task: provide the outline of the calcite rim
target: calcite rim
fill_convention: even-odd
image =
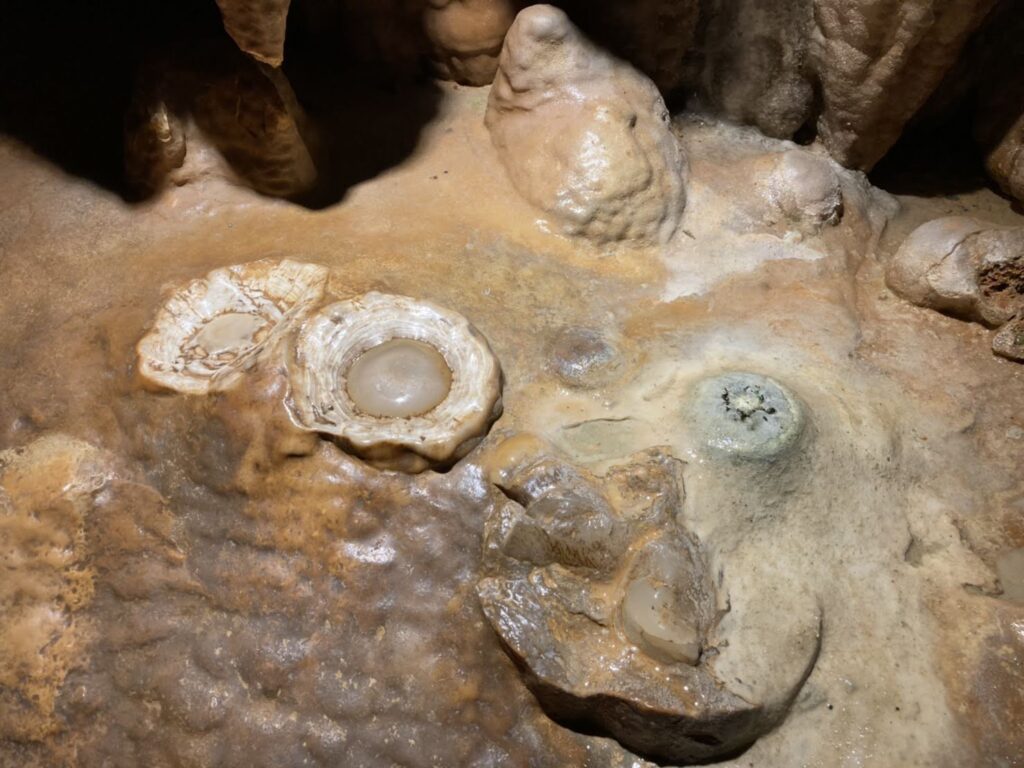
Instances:
[[[428,302],[397,295],[373,292],[328,305],[307,320],[297,336],[289,402],[294,421],[302,428],[333,436],[358,455],[385,468],[400,468],[414,471],[460,458],[474,439],[482,436],[501,410],[501,368],[488,343],[463,315]],[[451,387],[445,399],[426,413],[405,417],[378,417],[362,412],[349,396],[346,376],[351,364],[367,350],[394,339],[408,339],[428,344],[440,353],[451,372]]]
[[[157,312],[151,329],[136,345],[138,372],[145,382],[156,387],[193,395],[201,395],[231,387],[264,349],[289,329],[292,321],[323,297],[329,272],[325,266],[289,260],[263,259],[213,270],[203,277],[192,280],[168,299]],[[184,348],[204,324],[229,313],[252,314],[264,319],[263,336],[252,345],[239,351],[235,358],[214,366],[197,364],[197,359],[190,359]]]

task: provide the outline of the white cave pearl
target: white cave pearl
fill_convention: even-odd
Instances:
[[[401,418],[421,415],[433,409],[445,400],[451,388],[452,374],[443,356],[433,346],[419,341],[398,338],[390,340],[363,352],[350,366],[346,377],[349,396],[358,409],[372,416],[387,418]]]

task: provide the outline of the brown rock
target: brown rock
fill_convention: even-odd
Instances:
[[[992,347],[995,354],[1017,362],[1024,362],[1024,314],[1007,323],[993,338]]]
[[[908,3],[901,0],[814,0],[815,39],[813,58],[820,80],[823,109],[818,121],[818,133],[834,158],[846,166],[869,170],[897,140],[908,120],[919,110],[957,59],[968,37],[977,29],[994,4],[994,0],[914,0]]]
[[[764,134],[777,138],[790,138],[813,116],[814,102],[813,78],[807,52],[812,22],[810,4],[802,0],[767,3],[751,0],[719,1],[706,4],[708,20],[700,46],[703,56],[699,79],[694,85],[707,104],[732,119],[756,125]]]
[[[187,148],[184,122],[161,98],[154,100],[138,100],[130,107],[125,123],[125,173],[129,186],[143,194],[149,194],[159,189],[170,174],[184,164]]]
[[[979,83],[974,130],[976,138],[985,154],[985,165],[989,175],[1005,192],[1020,201],[1024,201],[1024,48],[1021,44],[1021,37],[1024,33],[1024,13],[1010,4],[988,26],[980,45],[984,45],[988,58],[984,65],[977,67]]]
[[[531,458],[525,451],[530,444],[518,437],[509,441],[514,447],[496,449],[494,456],[505,455],[512,465],[492,474],[510,501],[496,508],[485,526],[484,557],[485,576],[477,586],[485,615],[524,674],[526,682],[549,714],[559,721],[610,735],[628,749],[647,758],[675,763],[710,759],[739,751],[782,720],[815,660],[818,646],[818,619],[813,619],[797,642],[799,663],[765,683],[770,691],[734,693],[732,676],[715,674],[720,655],[726,668],[744,653],[743,619],[730,631],[721,623],[729,602],[715,585],[701,544],[680,524],[683,499],[681,463],[657,448],[637,455],[599,479],[545,453]],[[769,638],[757,633],[759,654],[766,640],[776,646],[789,644],[782,631]]]
[[[515,16],[515,4],[509,0],[431,0],[423,15],[425,30],[431,45],[431,56],[440,77],[461,83],[478,86],[491,83],[495,74],[504,37]]]
[[[287,16],[291,0],[216,0],[222,15],[225,29],[241,50],[249,54],[257,60],[276,67],[283,62]]]
[[[126,119],[125,164],[127,180],[142,194],[151,194],[169,182],[180,186],[206,176],[225,176],[269,196],[288,197],[308,190],[316,181],[317,173],[307,139],[310,133],[305,114],[283,72],[248,59],[226,44],[222,47],[201,47],[187,54],[156,57],[143,69]]]

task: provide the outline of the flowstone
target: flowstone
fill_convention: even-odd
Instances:
[[[728,581],[712,572],[703,546],[685,526],[682,463],[660,448],[637,454],[598,478],[545,451],[531,452],[529,439],[519,435],[494,451],[513,458],[498,462],[491,476],[509,499],[486,522],[484,537],[484,576],[477,588],[485,615],[523,672],[526,682],[547,712],[561,722],[610,735],[631,751],[661,762],[707,761],[742,750],[782,721],[813,667],[821,642],[821,613],[795,614],[751,632],[763,617],[731,615]],[[736,670],[733,657],[750,660],[744,646],[752,642],[776,649],[776,666],[770,674],[752,664]],[[753,687],[739,678],[758,681]]]

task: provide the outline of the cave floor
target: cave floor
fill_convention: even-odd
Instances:
[[[615,742],[552,724],[526,690],[475,602],[480,533],[491,499],[474,453],[449,472],[408,477],[375,472],[326,443],[311,456],[261,464],[250,449],[270,428],[246,423],[243,398],[196,399],[145,392],[133,376],[134,347],[169,290],[216,267],[265,258],[291,258],[330,266],[329,293],[340,298],[375,290],[427,299],[465,314],[488,340],[504,370],[504,413],[494,430],[537,433],[574,461],[595,470],[655,445],[687,461],[685,516],[698,535],[715,527],[725,493],[722,469],[698,452],[681,405],[693,381],[723,370],[752,370],[782,380],[807,403],[815,435],[800,495],[783,505],[750,552],[817,594],[825,614],[821,656],[784,723],[724,766],[1024,766],[1024,570],[1017,552],[1024,547],[1024,367],[992,356],[989,330],[906,304],[885,288],[880,263],[915,226],[935,216],[965,213],[1003,224],[1024,224],[1006,200],[985,188],[950,196],[898,196],[899,209],[872,192],[830,232],[791,234],[760,223],[741,161],[785,145],[694,115],[676,121],[690,163],[689,200],[680,233],[664,248],[599,248],[558,236],[512,189],[481,124],[488,90],[444,86],[440,108],[411,157],[319,211],[271,200],[211,176],[136,205],[62,171],[11,140],[0,142],[0,366],[0,448],[18,448],[59,433],[103,465],[116,488],[94,493],[94,515],[158,518],[173,556],[141,544],[128,586],[103,570],[96,554],[117,544],[120,528],[62,522],[83,553],[72,569],[95,585],[78,603],[40,598],[39,616],[21,629],[43,632],[48,664],[32,696],[17,687],[34,662],[0,650],[0,765],[640,765]],[[597,329],[619,352],[616,374],[592,388],[569,387],[558,377],[556,340],[571,327]],[[50,567],[26,528],[0,527],[0,542],[26,553],[25,574]],[[23,494],[69,472],[43,451],[39,472],[21,477]],[[0,629],[0,644],[21,641]]]

